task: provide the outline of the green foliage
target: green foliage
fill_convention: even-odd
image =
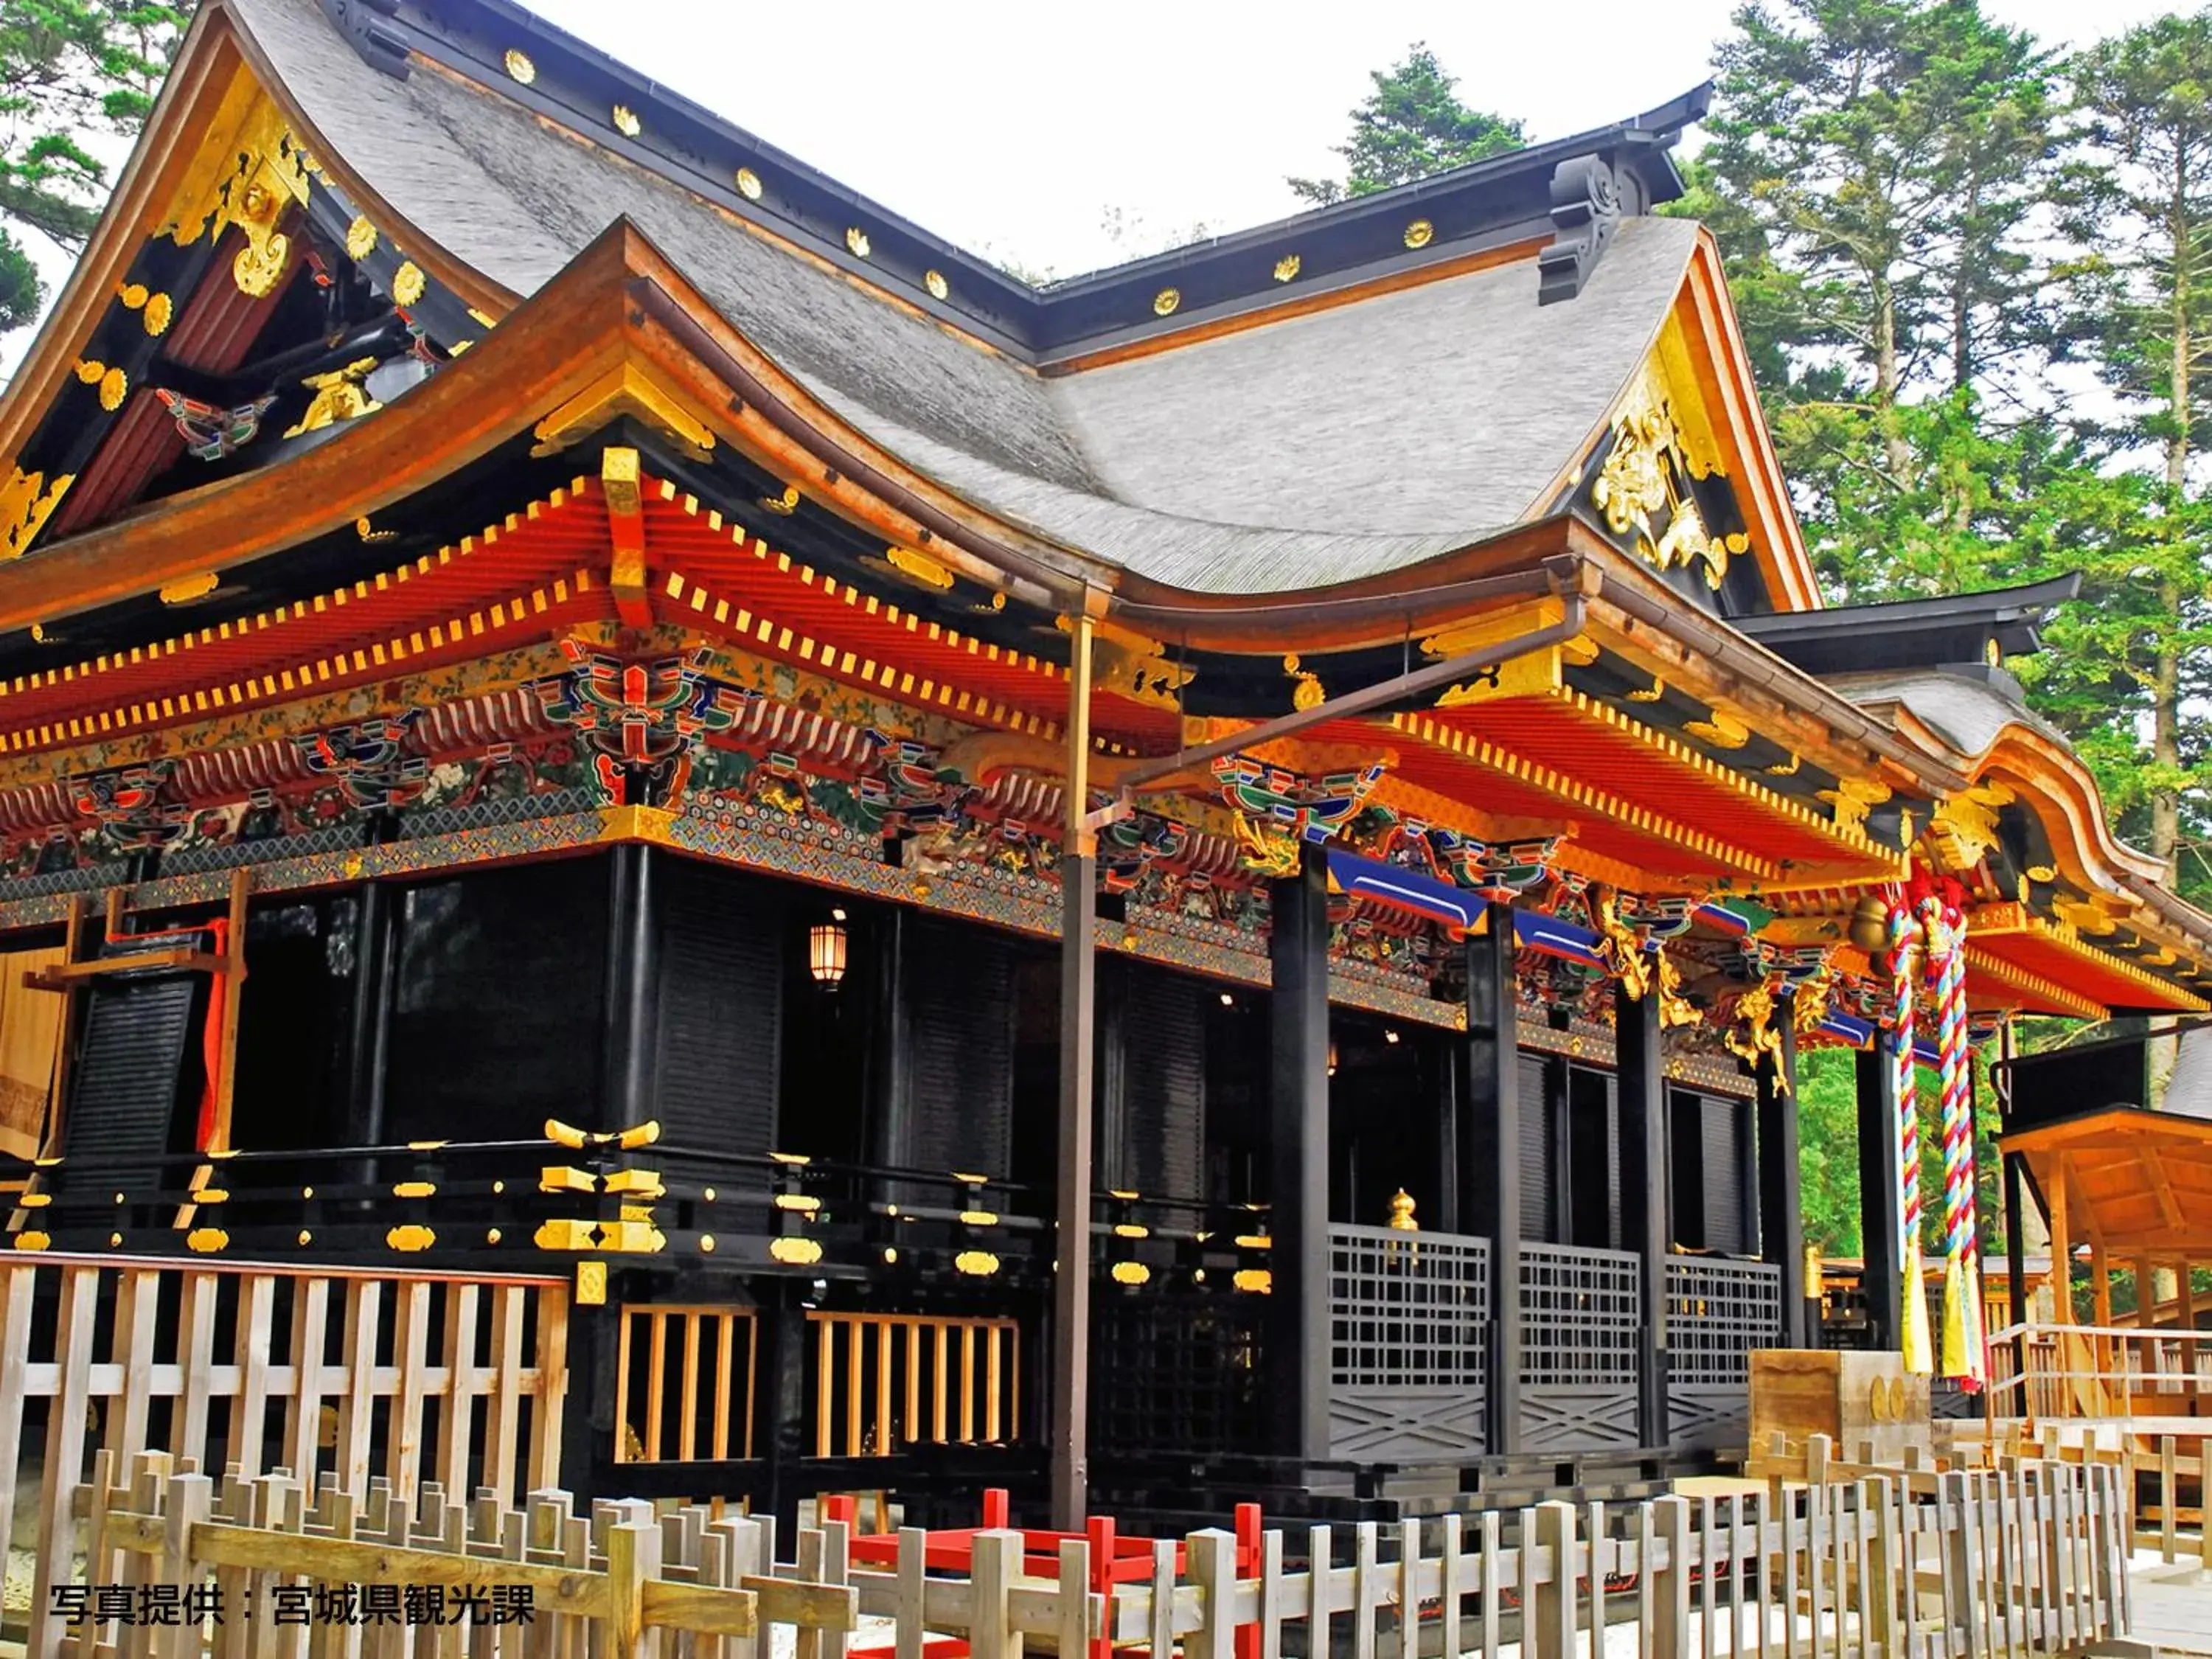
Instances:
[[[1369,194],[1516,149],[1526,142],[1521,122],[1468,108],[1456,96],[1455,79],[1444,73],[1430,47],[1416,42],[1403,60],[1389,70],[1370,72],[1375,90],[1349,114],[1353,127],[1350,141],[1336,149],[1349,167],[1346,180],[1291,178],[1286,181],[1299,198],[1316,205]]]
[[[1801,1052],[1797,1076],[1801,1199],[1806,1241],[1828,1256],[1853,1258],[1863,1256],[1856,1084],[1856,1055],[1846,1048],[1820,1048]],[[1937,1260],[1944,1253],[1946,1236],[1939,1079],[1933,1069],[1918,1067],[1916,1080],[1923,1128],[1921,1142],[1922,1244],[1925,1260]],[[2001,1162],[1993,1139],[1994,1114],[1985,1109],[1978,1114],[1976,1168],[1979,1231],[1985,1255],[2005,1249]],[[1985,1103],[1991,1098],[1986,1054],[1975,1055],[1977,1097]]]
[[[2184,892],[2212,892],[2207,797],[2212,787],[2212,575],[2201,468],[2212,416],[2192,387],[2212,355],[2212,14],[2166,17],[2064,59],[1985,15],[1977,0],[1752,0],[1722,46],[1712,142],[1691,172],[1684,210],[1705,220],[1721,245],[1781,456],[1819,574],[1832,592],[1858,600],[1976,590],[2080,569],[2085,596],[2051,623],[2047,652],[2015,665],[2040,712],[2066,731],[2098,775],[2122,831],[2172,860]],[[2098,379],[2112,397],[2082,400],[2063,376]]]
[[[109,189],[108,170],[93,151],[100,134],[134,135],[143,125],[189,17],[191,3],[148,3],[142,0],[7,0],[0,7],[0,218],[37,233],[69,253],[81,252]],[[43,296],[35,270],[21,245],[11,236],[0,247],[0,329],[15,327],[34,316]]]

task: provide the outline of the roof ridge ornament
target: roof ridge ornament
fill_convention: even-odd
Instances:
[[[381,72],[404,82],[410,75],[409,45],[405,38],[378,21],[381,18],[397,18],[399,0],[319,0],[325,15],[364,62]]]
[[[1612,165],[1602,155],[1590,154],[1562,161],[1554,169],[1550,184],[1551,216],[1558,234],[1553,243],[1539,256],[1539,305],[1572,299],[1579,294],[1609,241],[1622,215],[1621,190]]]

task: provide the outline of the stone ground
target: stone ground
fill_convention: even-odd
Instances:
[[[2164,1565],[2154,1552],[2138,1552],[2131,1574],[2135,1592],[2135,1639],[2155,1645],[2164,1655],[2212,1656],[2212,1575],[2198,1565]]]

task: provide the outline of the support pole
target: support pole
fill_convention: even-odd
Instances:
[[[1644,1315],[1639,1352],[1639,1416],[1641,1443],[1649,1448],[1669,1443],[1667,1268],[1672,1231],[1666,1091],[1661,1000],[1655,989],[1635,1000],[1616,983],[1615,1012],[1620,1144],[1625,1173],[1620,1193],[1622,1245],[1638,1253]]]
[[[357,1146],[380,1144],[384,1133],[386,1080],[389,1044],[392,957],[397,931],[393,928],[392,889],[386,883],[368,880],[359,889],[354,938],[354,975],[346,1048],[347,1060],[345,1137]]]
[[[1896,1068],[1879,1038],[1855,1055],[1860,1199],[1863,1261],[1863,1289],[1867,1303],[1874,1348],[1894,1352],[1903,1346],[1904,1314],[1901,1249],[1901,1146],[1898,1128]]]
[[[1329,1452],[1328,1257],[1329,1141],[1328,1074],[1328,896],[1326,855],[1319,847],[1304,845],[1298,874],[1271,884],[1271,1079],[1270,1293],[1266,1330],[1267,1388],[1274,1407],[1274,1448],[1279,1455],[1310,1462],[1325,1459]]]
[[[1762,1258],[1779,1269],[1784,1346],[1808,1346],[1800,1159],[1795,1094],[1796,1038],[1792,1012],[1786,1004],[1777,1016],[1783,1042],[1776,1063],[1761,1066],[1755,1079],[1761,1177]]]
[[[2067,1161],[2063,1155],[2054,1160],[2047,1198],[2051,1255],[2051,1282],[2053,1296],[2055,1323],[2072,1324],[2075,1322],[2071,1285],[2072,1255]],[[2148,1309],[2139,1315],[2139,1325],[2148,1327]],[[2139,1308],[2142,1307],[2143,1289],[2139,1282],[2137,1293]]]
[[[605,1054],[608,1090],[606,1129],[617,1130],[643,1124],[654,1115],[656,934],[654,927],[653,848],[642,842],[626,842],[612,848],[610,868],[608,959]]]
[[[2031,1322],[2027,1302],[2024,1219],[2023,1165],[2021,1154],[2007,1152],[2002,1158],[2006,1224],[2008,1285],[2011,1309],[2011,1323],[2020,1327]],[[2025,1340],[2019,1344],[2014,1358],[2014,1376],[2025,1376]]]
[[[1510,905],[1493,902],[1487,906],[1486,931],[1467,939],[1468,1001],[1467,1087],[1458,1142],[1457,1182],[1465,1226],[1490,1241],[1492,1342],[1486,1449],[1494,1455],[1518,1452],[1522,1438],[1520,1401],[1522,1336],[1520,1291],[1521,1208],[1515,926]]]
[[[1089,1365],[1090,1226],[1092,1188],[1095,976],[1095,836],[1087,827],[1091,738],[1090,708],[1095,620],[1086,608],[1072,617],[1063,844],[1060,872],[1062,902],[1056,1206],[1057,1226],[1050,1433],[1052,1520],[1055,1528],[1081,1531],[1087,1510],[1087,1431]]]

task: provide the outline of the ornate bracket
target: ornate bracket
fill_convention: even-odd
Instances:
[[[1552,219],[1558,234],[1554,242],[1540,255],[1540,305],[1576,298],[1611,240],[1622,213],[1619,186],[1611,165],[1594,154],[1564,161],[1554,169],[1550,187]]]

